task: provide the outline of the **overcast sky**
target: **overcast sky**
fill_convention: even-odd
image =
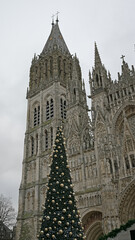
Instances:
[[[88,76],[88,72],[94,64],[94,42],[96,41],[102,61],[108,71],[110,70],[113,80],[117,79],[117,72],[121,70],[121,55],[124,54],[126,60],[130,66],[135,64],[135,0],[0,0],[0,85],[1,89],[0,96],[0,182],[0,193],[12,198],[14,207],[17,209],[18,194],[21,177],[23,153],[23,145],[26,122],[26,111],[27,107],[26,92],[29,80],[29,70],[34,53],[40,54],[51,31],[51,16],[59,10],[59,23],[60,29],[71,54],[77,53],[82,69],[82,74],[86,84],[87,90],[87,94],[89,94]]]

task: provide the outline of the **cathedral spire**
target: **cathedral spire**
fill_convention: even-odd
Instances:
[[[102,66],[102,64],[98,50],[96,42],[95,43],[95,68],[101,66]]]
[[[59,49],[62,53],[66,54],[70,54],[70,53],[66,44],[59,28],[59,23],[58,25],[59,20],[58,19],[58,14],[57,16],[56,23],[54,23],[54,15],[52,18],[52,29],[48,39],[43,49],[42,54],[45,54],[52,51],[54,49]]]

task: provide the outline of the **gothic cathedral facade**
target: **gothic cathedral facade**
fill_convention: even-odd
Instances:
[[[96,44],[95,45],[95,66],[89,76],[91,107],[87,105],[85,86],[84,82],[82,78],[80,65],[77,56],[71,55],[59,29],[58,19],[56,23],[52,23],[52,30],[43,50],[39,56],[34,55],[30,70],[30,74],[29,87],[27,93],[27,123],[24,144],[24,153],[22,174],[22,178],[19,191],[19,203],[16,232],[16,240],[35,240],[39,229],[40,224],[39,220],[42,214],[42,206],[45,200],[51,154],[53,149],[53,144],[57,127],[63,124],[68,156],[77,201],[86,235],[88,240],[97,240],[103,234],[107,233],[125,223],[130,219],[135,219],[135,73],[134,66],[130,69],[124,59],[122,63],[122,73],[118,75],[118,81],[112,81],[111,76],[102,63]],[[88,114],[90,108],[91,118]]]

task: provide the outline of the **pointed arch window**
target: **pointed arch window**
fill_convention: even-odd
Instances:
[[[60,101],[61,117],[61,118],[66,119],[66,100],[65,100],[61,98]]]
[[[38,120],[38,126],[40,123],[40,106],[38,106],[38,117],[37,122]]]
[[[134,154],[132,154],[130,155],[131,163],[131,164],[134,169],[135,165],[135,158]]]
[[[129,158],[128,160],[128,155],[126,155],[125,158],[125,163],[127,171],[129,168],[130,170]]]
[[[49,118],[49,101],[47,101],[46,106],[46,120],[50,119]]]
[[[38,109],[34,108],[34,126],[38,125],[37,124],[37,110]]]
[[[50,131],[51,129],[51,148],[53,145],[53,128],[51,127]]]
[[[34,127],[40,124],[40,105],[39,105],[35,107],[34,110]]]
[[[49,149],[48,148],[48,132],[49,131],[45,130],[45,150]]]
[[[36,136],[36,155],[38,152],[38,133]]]
[[[50,118],[53,118],[54,114],[54,108],[53,103],[53,99],[51,99],[50,102]]]
[[[46,103],[46,120],[48,120],[52,118],[53,118],[54,114],[54,102],[52,98],[51,98],[49,102],[49,99]]]
[[[31,154],[33,157],[34,153],[34,137],[31,137]]]

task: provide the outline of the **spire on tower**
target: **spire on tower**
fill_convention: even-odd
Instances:
[[[102,64],[98,50],[96,42],[95,43],[95,67],[100,66],[102,66]]]

